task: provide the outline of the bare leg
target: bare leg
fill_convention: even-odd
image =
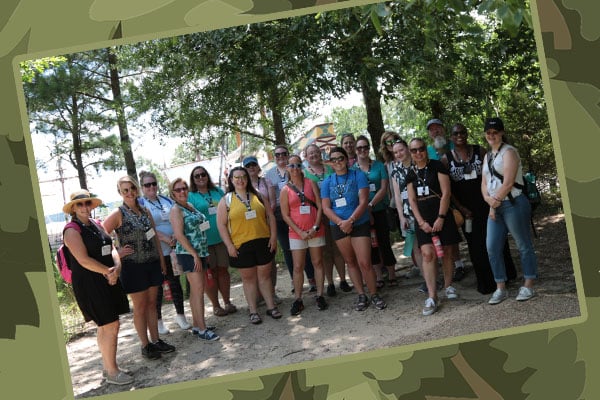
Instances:
[[[257,267],[252,267],[250,268],[241,268],[238,270],[242,279],[242,284],[244,293],[248,306],[250,313],[256,313],[257,311],[258,280],[257,275]],[[269,289],[269,293],[271,292]],[[264,292],[263,295],[264,298]]]
[[[133,320],[135,328],[143,348],[149,343],[148,334],[147,308],[148,298],[148,289],[143,291],[129,294],[133,304]],[[156,299],[156,293],[154,293],[155,297]]]
[[[351,244],[355,252],[359,267],[370,294],[372,295],[377,293],[376,280],[376,275],[371,262],[371,243],[369,237],[351,237]]]
[[[258,285],[259,290],[264,299],[268,309],[273,309],[276,307],[273,296],[272,291],[271,272],[272,262],[262,265],[256,266],[256,273]],[[300,271],[300,275],[302,275],[302,271]]]
[[[146,314],[147,326],[150,336],[151,341],[154,342],[158,341],[159,337],[158,328],[158,321],[156,309],[156,302],[157,296],[158,286],[152,286],[147,289],[147,303]]]
[[[306,249],[301,249],[299,250],[292,250],[293,266],[293,284],[294,292],[296,299],[302,299],[302,290],[304,282],[304,271],[306,255]]]
[[[198,327],[201,331],[206,329],[205,319],[204,288],[205,284],[204,279],[204,271],[199,271],[197,272],[186,272],[187,279],[190,283],[190,298],[189,300],[192,313],[193,327]]]
[[[434,248],[432,244],[426,244],[421,247],[422,259],[422,269],[423,275],[427,288],[429,297],[434,298],[437,302],[437,289],[436,285],[437,267],[437,259],[435,253]]]
[[[323,247],[309,247],[310,255],[312,260],[315,273],[315,277],[317,290],[317,296],[322,296],[324,288],[324,279],[323,256]]]
[[[363,280],[359,266],[350,237],[344,237],[344,238],[337,240],[336,243],[342,254],[347,265],[348,269],[348,274],[358,294],[364,294]]]
[[[120,324],[118,320],[98,327],[97,332],[97,341],[99,349],[101,353],[103,364],[103,368],[112,376],[116,375],[119,371],[116,359],[117,341],[118,333]]]

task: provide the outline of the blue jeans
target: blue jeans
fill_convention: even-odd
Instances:
[[[507,280],[506,271],[503,255],[503,249],[506,236],[510,232],[516,243],[519,252],[524,279],[533,279],[537,278],[537,258],[534,249],[530,229],[531,208],[525,195],[520,195],[514,198],[514,204],[508,200],[504,200],[496,210],[496,220],[488,219],[486,245],[495,282],[503,282]]]

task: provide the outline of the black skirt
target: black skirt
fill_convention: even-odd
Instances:
[[[459,243],[462,239],[458,231],[457,226],[454,220],[451,210],[449,209],[444,220],[442,231],[436,233],[440,238],[442,245],[449,245]],[[436,196],[416,202],[422,218],[432,226],[439,214],[440,199]],[[420,228],[416,229],[417,242],[420,247],[425,244],[432,244],[431,233],[425,232]]]

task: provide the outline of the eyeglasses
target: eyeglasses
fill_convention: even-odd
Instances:
[[[302,164],[298,163],[294,163],[296,164],[288,164],[287,167],[293,169],[300,169],[302,168]]]
[[[137,187],[135,186],[131,186],[127,188],[121,188],[120,191],[123,194],[127,194],[131,192],[132,193],[137,192]]]
[[[289,153],[287,152],[281,152],[277,153],[274,153],[275,157],[278,158],[283,157],[287,157]]]
[[[344,156],[341,156],[337,157],[330,157],[330,161],[335,163],[342,162],[346,159],[345,158]]]
[[[251,168],[258,167],[258,164],[253,162],[251,162],[245,165],[247,166],[244,167],[248,168]]]
[[[148,182],[143,184],[144,187],[146,188],[150,188],[151,186],[153,187],[157,187],[157,182],[155,181],[153,182]]]
[[[411,148],[410,151],[412,154],[416,154],[418,152],[426,152],[427,149],[426,146],[421,146],[423,147],[415,148]]]
[[[357,151],[368,151],[370,147],[369,145],[364,145],[366,146],[357,146],[355,147]]]
[[[460,130],[456,131],[454,131],[453,130],[452,135],[458,136],[459,135],[463,136],[467,136],[467,132],[464,130]]]
[[[92,202],[91,200],[87,200],[84,202],[80,202],[76,203],[76,206],[81,207],[85,206],[86,207],[90,207],[92,206]]]
[[[245,175],[237,175],[239,176],[234,176],[232,177],[233,179],[238,181],[247,180],[247,176]]]
[[[205,178],[208,174],[205,172],[201,172],[199,173],[195,174],[192,176],[196,179],[200,178],[201,177]]]
[[[188,188],[186,187],[181,187],[177,188],[173,188],[173,192],[180,193],[187,191],[188,191]]]

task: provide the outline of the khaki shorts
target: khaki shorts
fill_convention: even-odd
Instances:
[[[226,246],[223,242],[214,245],[208,246],[209,257],[208,258],[210,268],[223,267],[227,268],[229,265],[229,258]]]

